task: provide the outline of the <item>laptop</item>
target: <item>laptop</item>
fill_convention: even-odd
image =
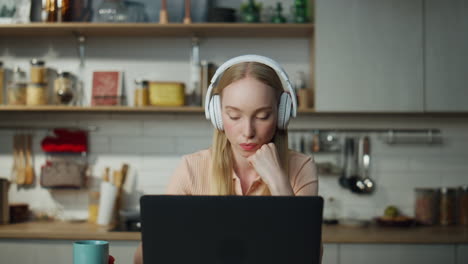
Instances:
[[[323,198],[316,196],[311,197],[247,196],[190,196],[146,195],[140,199],[143,251],[143,260],[145,264],[159,263],[168,264],[282,264],[288,263],[297,264],[318,264],[320,255],[322,214],[323,206]]]

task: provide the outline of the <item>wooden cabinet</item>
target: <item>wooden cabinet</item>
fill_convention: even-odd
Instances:
[[[468,245],[464,244],[462,244],[456,246],[456,260],[457,260],[456,264],[464,264],[468,263]]]
[[[74,240],[39,240],[5,239],[0,241],[0,263],[42,264],[47,263],[73,263],[73,244]],[[139,243],[138,241],[110,241],[109,252],[116,260],[116,263],[133,263],[133,255]]]
[[[422,112],[424,96],[423,89],[423,58],[422,5],[420,0],[403,0],[385,1],[363,0],[316,0],[316,56],[315,64],[316,72],[315,102],[317,111],[399,112]]]
[[[412,264],[416,263],[433,264],[437,264],[444,263],[451,264],[455,263],[454,245],[433,245],[411,244],[407,245],[403,244],[340,244],[339,254],[340,264],[350,264],[354,263],[367,264],[373,264],[377,263],[382,264]]]
[[[425,93],[426,111],[468,111],[468,6],[466,0],[425,0],[425,85],[426,89]]]

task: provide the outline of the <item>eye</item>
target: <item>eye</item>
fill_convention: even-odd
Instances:
[[[228,117],[232,120],[237,120],[241,117],[236,116],[232,116],[228,115]]]
[[[262,114],[257,116],[257,119],[264,120],[265,120],[269,119],[270,115],[269,113],[267,114]]]

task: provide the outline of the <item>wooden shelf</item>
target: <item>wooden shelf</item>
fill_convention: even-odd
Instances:
[[[74,113],[97,112],[120,113],[175,113],[198,114],[204,113],[204,108],[197,106],[166,107],[158,106],[139,107],[123,106],[94,106],[90,107],[72,106],[57,106],[53,105],[39,106],[18,106],[0,105],[0,114],[6,113],[48,112],[65,112]],[[307,109],[298,109],[298,116],[330,116],[353,117],[359,116],[392,117],[456,117],[468,118],[468,112],[321,112],[317,112],[314,108]],[[291,132],[301,132],[301,129],[292,129]]]
[[[118,106],[95,106],[91,107],[69,106],[60,106],[49,105],[45,106],[0,106],[0,113],[3,112],[126,112],[130,113],[135,112],[135,113],[142,112],[150,112],[173,113],[200,113],[204,112],[204,108],[200,107],[189,106],[179,107],[158,107],[154,106],[148,107],[140,107]]]
[[[57,106],[53,105],[39,106],[14,106],[4,105],[0,107],[0,113],[5,112],[125,112],[132,113],[145,112],[188,113],[204,113],[204,107],[193,106],[171,107],[154,106],[142,107],[118,106],[95,106],[91,107],[69,106]],[[307,109],[305,110],[299,110],[299,113],[313,113],[315,109]]]
[[[239,37],[268,38],[272,37],[291,38],[306,38],[312,36],[314,29],[314,25],[310,23],[304,24],[279,24],[259,23],[255,24],[239,23],[201,23],[185,24],[175,23],[169,24],[147,23],[30,23],[26,24],[0,24],[0,37],[25,37],[36,36],[40,37],[61,36],[71,36],[80,35],[98,37],[183,37]]]

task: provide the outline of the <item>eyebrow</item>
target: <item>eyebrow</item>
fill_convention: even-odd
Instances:
[[[262,107],[255,110],[255,112],[258,112],[268,110],[272,110],[272,107],[270,106],[264,106],[266,107]],[[229,110],[233,110],[237,111],[242,112],[242,110],[233,106],[226,106],[225,108]]]

